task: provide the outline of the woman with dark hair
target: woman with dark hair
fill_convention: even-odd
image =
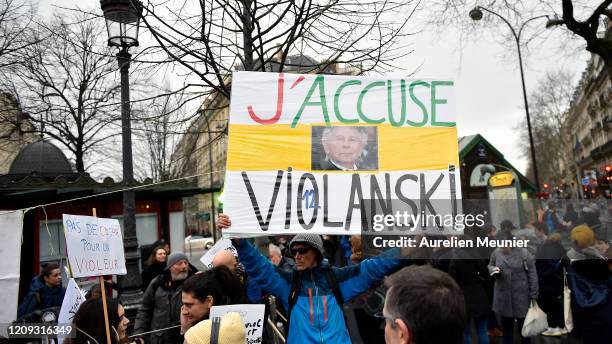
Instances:
[[[142,272],[142,283],[141,288],[144,293],[152,280],[159,275],[163,274],[165,267],[166,269],[167,252],[163,246],[156,246],[152,251],[150,256],[144,264],[144,268]]]
[[[42,272],[31,281],[29,292],[20,306],[18,310],[18,317],[20,318],[36,310],[49,308],[52,307],[61,307],[65,292],[65,288],[62,287],[61,280],[61,272],[58,264],[50,263],[43,266]]]
[[[64,344],[98,344],[107,343],[106,331],[103,308],[103,300],[100,298],[92,298],[84,302],[79,308],[73,319],[73,325],[75,328],[75,337],[64,341]],[[107,310],[111,344],[129,343],[128,339],[126,335],[126,330],[129,320],[125,315],[125,311],[122,305],[115,299],[107,299]]]

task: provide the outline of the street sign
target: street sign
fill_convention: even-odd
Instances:
[[[588,177],[584,177],[586,178],[582,178],[581,183],[584,186],[590,185],[589,184],[590,181]]]

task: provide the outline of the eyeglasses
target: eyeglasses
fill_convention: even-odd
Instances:
[[[300,247],[302,248],[297,248],[291,249],[291,252],[292,256],[296,256],[299,252],[300,255],[304,255],[309,252],[309,251],[313,249],[310,247]]]
[[[388,316],[385,316],[382,311],[375,313],[373,316],[376,318],[390,320],[392,324],[393,323],[394,323],[397,318],[392,317]]]

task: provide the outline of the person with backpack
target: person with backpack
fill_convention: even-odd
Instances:
[[[572,247],[562,259],[562,264],[567,274],[567,281],[572,294],[571,307],[576,332],[582,336],[584,344],[612,343],[612,294],[610,290],[612,283],[611,271],[608,267],[607,259],[600,253],[594,245],[594,234],[592,229],[584,224],[574,228],[570,233]]]
[[[367,290],[375,283],[381,281],[384,277],[400,268],[399,249],[388,251],[375,258],[365,260],[358,264],[341,268],[331,267],[324,257],[323,241],[319,235],[309,234],[298,234],[291,240],[289,247],[295,259],[295,268],[290,271],[279,270],[266,258],[260,254],[249,241],[240,239],[233,240],[241,261],[244,265],[249,276],[255,278],[265,292],[276,296],[288,311],[289,328],[287,338],[287,344],[302,343],[327,343],[350,344],[351,342],[343,311],[344,301],[348,301]],[[220,214],[217,223],[218,230],[222,230],[231,226],[230,218],[224,214]]]

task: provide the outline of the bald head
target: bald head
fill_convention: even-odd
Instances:
[[[217,267],[223,265],[225,266],[233,272],[236,270],[237,266],[237,262],[236,258],[232,252],[228,250],[224,250],[220,252],[214,257],[214,258],[212,262],[213,267]]]

